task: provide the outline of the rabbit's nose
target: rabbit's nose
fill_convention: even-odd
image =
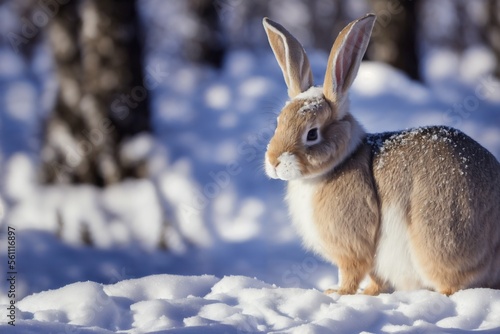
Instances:
[[[280,161],[277,156],[272,154],[268,154],[268,160],[270,164],[273,168],[277,168],[279,166],[280,162]]]
[[[290,152],[284,152],[277,158],[277,162],[274,168],[280,179],[287,180],[295,179],[301,176],[302,174],[299,161],[296,155]]]
[[[265,169],[266,173],[269,177],[274,179],[278,178],[277,171],[277,167],[280,163],[276,157],[277,156],[269,155],[271,154],[266,154],[265,161]]]

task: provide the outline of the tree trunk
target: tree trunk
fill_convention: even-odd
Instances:
[[[184,50],[184,56],[188,59],[194,62],[207,64],[217,68],[221,68],[224,58],[226,47],[222,33],[219,11],[221,6],[225,6],[224,0],[188,0],[189,9],[193,16],[196,23],[196,32],[192,38],[185,41]]]
[[[327,1],[321,0],[315,0],[311,3],[312,11],[311,15],[315,18],[311,20],[311,29],[314,42],[313,44],[316,49],[321,49],[328,53],[329,53],[336,38],[342,29],[349,23],[349,19],[346,14],[344,0]]]
[[[500,0],[489,0],[487,4],[488,20],[485,29],[485,33],[486,39],[489,44],[492,51],[495,57],[496,61],[494,72],[494,76],[500,79]]]
[[[421,80],[419,68],[418,46],[417,43],[419,0],[408,1],[404,0],[371,0],[374,10],[378,17],[375,25],[372,40],[368,52],[368,59],[385,62],[405,72],[411,78],[415,80]]]
[[[126,177],[142,177],[145,173],[145,161],[129,163],[121,158],[120,151],[123,141],[141,132],[150,130],[149,118],[148,87],[143,81],[141,47],[138,37],[138,17],[135,0],[85,0],[79,1],[73,0],[61,7],[52,22],[49,31],[49,37],[53,50],[57,75],[60,86],[55,108],[46,125],[44,146],[42,152],[42,177],[45,182],[86,183],[103,186],[119,181]]]

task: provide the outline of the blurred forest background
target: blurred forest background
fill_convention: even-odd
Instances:
[[[429,49],[438,46],[459,54],[477,45],[488,49],[496,63],[493,74],[500,78],[500,0],[443,0],[439,1],[425,0],[274,0],[270,1],[216,0],[2,0],[0,23],[2,34],[2,47],[10,50],[26,69],[24,73],[40,92],[43,104],[37,108],[34,138],[19,140],[20,146],[4,144],[26,134],[4,124],[1,136],[4,146],[2,159],[6,160],[18,150],[29,150],[36,161],[38,180],[46,184],[89,184],[104,188],[130,178],[144,178],[150,175],[147,154],[137,153],[134,147],[147,147],[155,132],[150,92],[164,79],[165,73],[179,66],[214,68],[215,73],[223,68],[228,54],[238,49],[253,52],[270,52],[261,24],[262,18],[268,16],[288,28],[305,46],[327,53],[339,31],[350,21],[368,12],[375,12],[378,17],[366,59],[384,62],[400,70],[413,80],[426,83],[421,67],[423,57]],[[36,69],[49,60],[47,77]],[[152,65],[159,57],[168,69],[160,69]],[[5,206],[11,205],[16,201],[4,195]],[[7,56],[2,67],[9,67]],[[2,111],[4,122],[8,116]]]

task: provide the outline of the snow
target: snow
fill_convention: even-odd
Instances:
[[[296,96],[295,99],[304,99],[303,105],[298,111],[299,114],[303,115],[307,113],[313,113],[317,111],[321,104],[325,102],[324,96],[321,88],[317,87],[311,87],[306,91]]]
[[[270,50],[231,50],[221,72],[182,63],[167,63],[168,48],[176,42],[170,38],[148,56],[148,67],[165,71],[151,90],[153,113],[154,136],[142,135],[131,140],[121,153],[130,160],[148,158],[150,178],[143,180],[129,180],[105,189],[88,186],[44,186],[36,183],[36,168],[42,120],[53,102],[55,85],[47,49],[39,48],[32,69],[8,47],[0,46],[0,117],[0,262],[4,263],[7,252],[5,242],[7,226],[16,227],[16,254],[19,272],[16,282],[16,327],[9,326],[3,310],[0,317],[0,333],[137,333],[162,331],[176,333],[252,333],[256,332],[303,333],[392,333],[460,333],[469,331],[496,332],[500,331],[500,291],[487,289],[472,289],[458,292],[450,297],[424,290],[396,292],[375,297],[326,295],[322,291],[339,285],[337,268],[303,249],[284,205],[284,182],[266,178],[263,164],[265,148],[275,129],[277,114],[288,99],[281,71]],[[500,82],[491,77],[491,56],[486,49],[477,47],[461,56],[439,48],[428,52],[424,61],[425,85],[415,82],[384,64],[364,62],[351,90],[351,110],[368,132],[383,132],[436,124],[457,127],[500,157]],[[316,83],[322,83],[328,54],[307,49]],[[0,309],[5,310],[10,301],[3,283],[0,287]],[[156,6],[153,22],[163,22],[166,6]],[[5,272],[2,266],[0,280],[5,281]]]
[[[324,99],[323,94],[323,88],[320,86],[311,86],[310,88],[294,97],[295,99],[312,100],[320,100]]]
[[[154,138],[148,134],[141,133],[132,138],[125,141],[122,145],[121,152],[120,151],[121,156],[124,161],[132,162],[136,162],[147,160],[151,155],[151,153],[154,148]]]
[[[281,288],[246,276],[227,276],[220,278],[210,275],[194,276],[155,275],[136,279],[124,280],[114,284],[100,284],[88,281],[73,283],[55,290],[44,291],[27,297],[19,302],[19,324],[14,328],[4,324],[0,328],[11,333],[32,333],[64,331],[79,333],[91,332],[102,333],[118,332],[123,333],[143,333],[164,331],[170,333],[259,333],[362,333],[454,333],[471,330],[493,333],[500,323],[500,291],[488,289],[473,289],[459,292],[449,298],[438,293],[425,290],[387,294],[376,297],[362,295],[340,296],[336,294],[328,295],[314,289],[292,288]]]

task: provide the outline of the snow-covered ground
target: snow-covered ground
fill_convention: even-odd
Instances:
[[[195,276],[155,275],[137,279],[125,280],[114,284],[104,285],[89,281],[70,284],[56,290],[46,291],[26,297],[17,304],[20,309],[18,324],[15,329],[9,328],[11,333],[35,334],[42,333],[220,333],[411,333],[463,333],[474,330],[484,333],[497,333],[500,325],[500,290],[480,289],[460,291],[449,298],[435,292],[425,291],[398,292],[372,297],[363,295],[341,296],[335,294],[328,296],[314,289],[282,288],[246,276],[227,276],[221,279],[211,275]],[[1,325],[0,330],[8,329],[7,325]]]
[[[337,268],[303,250],[288,220],[283,201],[283,182],[265,178],[262,166],[264,149],[274,130],[276,116],[286,99],[286,90],[280,70],[270,50],[231,51],[221,72],[169,62],[159,52],[148,57],[149,74],[155,71],[159,86],[152,90],[154,137],[144,136],[127,145],[128,154],[149,156],[152,176],[146,180],[130,180],[103,190],[88,186],[41,186],[36,183],[36,156],[39,146],[40,120],[50,107],[54,92],[51,63],[42,49],[30,69],[9,48],[0,49],[0,232],[0,333],[107,333],[111,332],[214,333],[292,332],[307,333],[403,332],[412,333],[462,333],[475,330],[485,333],[500,332],[500,291],[481,289],[461,291],[449,298],[430,291],[397,292],[376,297],[325,295],[320,291],[338,285]],[[366,62],[362,65],[351,94],[352,112],[371,133],[434,124],[450,125],[463,130],[500,158],[500,83],[490,76],[494,60],[486,50],[474,47],[461,56],[444,50],[429,51],[423,64],[427,86],[412,81],[384,64]],[[7,226],[16,228],[16,328],[7,324],[8,288],[6,284]],[[327,60],[327,54],[308,50],[316,83],[322,82]],[[91,240],[92,246],[82,243],[83,232]],[[160,244],[168,244],[169,250],[157,250]]]

